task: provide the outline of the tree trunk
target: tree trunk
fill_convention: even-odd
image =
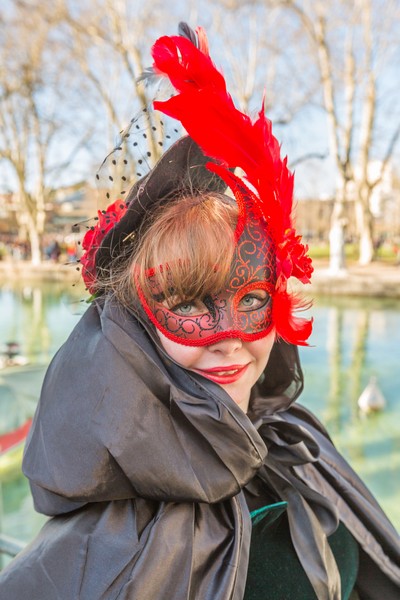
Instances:
[[[357,227],[359,235],[359,264],[364,266],[370,264],[372,261],[374,256],[373,235],[373,217],[370,208],[370,191],[367,186],[361,184],[359,187],[355,205]]]
[[[330,251],[330,259],[329,268],[332,274],[337,274],[346,270],[345,257],[345,236],[346,220],[344,211],[346,194],[346,187],[343,182],[341,189],[337,190],[336,196],[331,219],[331,226],[329,235]]]
[[[31,228],[29,231],[29,237],[31,249],[31,263],[36,266],[41,264],[41,257],[40,236],[35,228]]]
[[[359,245],[359,264],[364,266],[368,265],[372,262],[374,255],[373,236],[372,232],[373,228],[372,218],[370,213],[363,211],[363,223],[362,230],[360,234]]]
[[[330,259],[329,268],[332,273],[337,273],[346,270],[345,259],[344,245],[345,233],[345,229],[342,220],[338,220],[332,223],[329,236],[330,248]]]

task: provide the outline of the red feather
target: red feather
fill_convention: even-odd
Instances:
[[[199,50],[186,38],[179,36],[164,36],[155,43],[152,49],[152,54],[154,61],[153,67],[157,72],[165,74],[170,80],[173,86],[180,92],[190,91],[192,89],[200,89],[205,88],[222,91],[226,93],[226,86],[224,78],[214,65],[209,55]],[[202,47],[205,48],[204,41],[202,39]]]
[[[308,346],[307,340],[310,336],[312,332],[313,319],[307,319],[294,316],[294,312],[300,310],[304,310],[310,307],[311,302],[306,302],[292,294],[290,294],[285,290],[278,290],[273,297],[273,321],[276,328],[277,336],[287,342],[296,345]]]
[[[181,93],[164,102],[155,102],[153,107],[180,121],[190,136],[197,141],[205,153],[223,162],[228,167],[240,167],[244,172],[247,179],[257,191],[264,206],[264,214],[279,239],[291,224],[293,176],[287,168],[286,160],[281,160],[279,141],[273,136],[271,123],[265,116],[263,106],[255,122],[236,108],[226,88],[225,80],[209,58],[185,38],[175,36],[160,38],[153,47],[154,69],[167,75],[174,87]]]
[[[266,118],[263,103],[257,118],[253,120],[236,108],[227,90],[224,78],[214,65],[209,55],[207,39],[203,30],[197,28],[198,48],[186,37],[174,36],[160,38],[154,45],[152,51],[155,71],[168,77],[178,93],[165,102],[154,101],[154,108],[180,121],[187,132],[200,146],[205,154],[219,161],[219,165],[211,164],[207,166],[225,180],[239,200],[240,212],[244,211],[239,196],[247,189],[242,180],[228,170],[239,166],[243,171],[252,191],[248,192],[261,217],[267,224],[277,249],[277,285],[273,305],[274,320],[277,326],[278,335],[290,343],[305,345],[312,329],[312,321],[293,316],[293,312],[303,306],[300,300],[287,292],[287,278],[294,276],[304,283],[309,282],[312,271],[311,260],[307,254],[308,247],[301,243],[301,236],[295,234],[292,219],[294,177],[287,167],[287,159],[281,157],[279,141],[273,135],[271,121]]]

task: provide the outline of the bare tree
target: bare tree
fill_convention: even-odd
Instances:
[[[332,223],[331,266],[336,269],[343,267],[344,207],[350,197],[355,200],[361,241],[360,259],[366,263],[372,256],[372,217],[369,204],[372,191],[379,185],[391,160],[400,132],[393,96],[383,66],[394,46],[390,44],[399,17],[394,0],[386,0],[385,11],[378,12],[380,0],[359,0],[355,3],[314,0],[216,0],[202,3],[201,12],[197,3],[188,2],[186,7],[192,23],[200,22],[209,30],[215,61],[222,64],[240,107],[250,112],[259,109],[260,92],[266,90],[268,114],[276,124],[292,124],[294,118],[322,98],[328,121],[330,153],[334,158],[338,175],[338,185]],[[158,35],[175,32],[178,19],[171,7],[155,0],[149,5],[138,0],[90,0],[81,4],[64,0],[43,0],[40,10],[33,10],[30,0],[13,0],[0,22],[1,47],[0,84],[0,162],[8,165],[5,174],[18,197],[20,223],[30,234],[33,260],[39,261],[39,239],[44,227],[47,206],[65,168],[69,169],[85,144],[92,160],[81,161],[88,179],[92,163],[97,165],[114,144],[116,135],[139,109],[145,107],[152,98],[148,91],[137,83],[137,77],[151,62],[149,48]],[[321,148],[309,144],[300,150],[296,163],[306,156],[321,155]],[[148,139],[151,162],[157,159],[161,150],[150,131]],[[369,166],[373,157],[380,157],[381,169],[372,174]],[[391,111],[393,125],[390,133],[383,118],[386,108]],[[219,30],[216,39],[224,41],[214,43],[213,30]],[[285,127],[285,137],[290,136],[291,127]],[[386,84],[386,94],[382,93],[382,78]],[[378,132],[386,127],[386,139]]]
[[[359,262],[366,265],[373,259],[373,218],[370,205],[372,191],[382,181],[400,134],[400,115],[394,103],[386,116],[394,122],[390,133],[385,135],[386,144],[383,143],[382,124],[382,114],[388,109],[387,94],[391,95],[398,85],[398,81],[383,96],[383,88],[387,86],[389,71],[385,68],[394,57],[390,42],[399,24],[399,6],[394,2],[383,3],[371,0],[358,0],[352,4],[345,0],[337,1],[278,0],[278,4],[294,13],[299,19],[307,34],[321,74],[323,103],[327,114],[330,152],[334,158],[338,175],[338,182],[331,226],[331,267],[334,271],[344,268],[344,255],[345,203],[350,199],[354,199],[356,210],[356,220],[360,243]],[[372,178],[369,166],[378,149],[379,141],[381,158],[379,173]]]
[[[330,263],[333,271],[345,268],[344,251],[346,220],[346,205],[350,200],[355,208],[355,216],[359,240],[359,261],[367,265],[373,258],[373,231],[374,219],[371,210],[371,195],[381,182],[392,158],[400,133],[400,128],[398,71],[395,66],[399,59],[398,29],[400,7],[395,1],[361,0],[350,2],[343,0],[218,0],[225,10],[235,15],[237,28],[230,26],[235,45],[246,30],[246,21],[240,17],[247,8],[251,27],[247,27],[248,43],[248,61],[231,61],[241,105],[246,107],[250,104],[252,93],[260,83],[260,71],[255,72],[255,64],[268,61],[267,97],[271,98],[271,82],[273,100],[269,108],[276,123],[292,123],[292,119],[304,109],[315,109],[321,102],[327,116],[327,142],[336,173],[336,193],[330,233],[331,249]],[[324,157],[323,151],[311,148],[296,164],[306,156]],[[317,68],[319,75],[318,93],[315,86],[315,72],[312,65]],[[325,132],[321,130],[319,138],[325,138]],[[269,50],[265,53],[265,39]],[[303,43],[308,39],[308,47]]]
[[[3,187],[14,193],[17,204],[16,218],[20,228],[21,236],[25,236],[30,240],[32,262],[37,265],[41,260],[41,238],[45,229],[46,213],[53,195],[55,177],[59,178],[61,172],[70,165],[71,159],[62,147],[65,141],[66,123],[60,110],[61,90],[65,89],[65,56],[55,34],[56,21],[47,19],[30,5],[23,2],[16,2],[8,6],[0,23],[0,160]]]
[[[92,90],[91,97],[98,99],[102,108],[94,107],[93,112],[99,115],[98,120],[108,124],[109,137],[113,138],[117,132],[137,110],[149,104],[151,96],[143,86],[137,83],[137,77],[151,62],[149,49],[157,36],[167,33],[176,34],[178,20],[163,3],[154,2],[150,5],[124,0],[96,0],[95,4],[88,2],[71,12],[67,2],[66,19],[72,42],[72,60]],[[315,75],[296,69],[290,56],[285,77],[278,69],[277,63],[282,60],[284,44],[280,31],[282,15],[261,5],[255,13],[253,7],[240,3],[227,3],[220,0],[216,2],[204,2],[200,11],[197,2],[188,2],[186,8],[192,25],[201,24],[206,27],[212,48],[212,54],[217,64],[223,68],[231,89],[239,106],[250,113],[260,109],[260,98],[266,90],[266,109],[277,125],[287,125],[316,92]],[[148,139],[151,163],[159,157],[162,148],[156,143],[154,135],[151,130]],[[298,25],[291,30],[292,36],[302,42]],[[293,85],[290,97],[286,92],[289,79]],[[303,160],[301,156],[296,159],[297,164]],[[130,156],[130,165],[134,165]],[[277,103],[277,96],[282,100]]]
[[[41,239],[45,230],[46,216],[58,187],[67,186],[76,182],[78,172],[82,180],[94,180],[94,171],[115,143],[117,134],[137,111],[149,103],[145,87],[137,85],[137,77],[150,62],[149,48],[156,34],[151,32],[157,22],[154,17],[155,3],[146,9],[141,3],[124,0],[92,0],[81,5],[64,0],[43,0],[39,9],[36,2],[29,0],[6,0],[7,6],[0,21],[0,172],[2,188],[13,193],[18,205],[16,213],[21,237],[26,236],[30,241],[32,261],[36,264],[41,261]],[[151,162],[157,159],[162,147],[154,141],[152,128],[148,137],[152,157]],[[164,33],[167,8],[159,13],[160,32]],[[171,33],[177,30],[174,22]]]
[[[121,0],[93,0],[72,9],[69,2],[65,1],[65,30],[71,46],[71,59],[81,76],[92,103],[92,119],[97,121],[97,133],[103,149],[103,157],[115,144],[117,136],[140,110],[146,109],[151,104],[153,91],[146,88],[143,83],[138,82],[138,78],[151,63],[150,48],[156,36],[166,33],[170,20],[169,33],[176,33],[177,23],[171,16],[169,8],[165,4],[156,0],[150,4]],[[160,143],[159,123],[160,117],[153,113],[146,129],[146,161],[149,169],[162,154],[162,147]],[[138,176],[135,162],[139,159],[127,142],[123,148],[129,161],[129,172],[127,176],[130,186]]]
[[[264,96],[266,112],[276,127],[289,125],[305,105],[313,101],[318,85],[315,69],[309,62],[299,69],[294,56],[304,44],[303,34],[298,25],[271,2],[255,0],[215,0],[212,4],[212,23],[210,27],[211,41],[215,30],[219,45],[214,53],[219,59],[236,101],[241,110],[251,114],[260,109],[260,99]],[[290,52],[287,43],[287,38],[292,39],[294,52]]]

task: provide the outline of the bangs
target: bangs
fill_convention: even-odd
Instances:
[[[205,197],[183,198],[166,208],[147,231],[133,265],[137,282],[149,303],[155,299],[170,301],[171,307],[178,297],[180,302],[209,294],[217,293],[227,286],[235,247],[234,232],[236,226],[238,211],[237,205],[225,196],[212,194]]]

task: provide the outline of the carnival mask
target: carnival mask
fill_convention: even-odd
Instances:
[[[275,250],[271,239],[266,232],[261,223],[248,219],[236,246],[232,261],[228,285],[225,289],[198,298],[188,299],[175,298],[172,282],[167,298],[157,282],[157,275],[154,270],[148,273],[148,281],[152,297],[148,302],[137,283],[139,296],[146,314],[160,332],[170,339],[181,344],[198,346],[209,345],[226,338],[239,338],[245,341],[252,341],[266,336],[272,328],[272,297],[275,287]]]

